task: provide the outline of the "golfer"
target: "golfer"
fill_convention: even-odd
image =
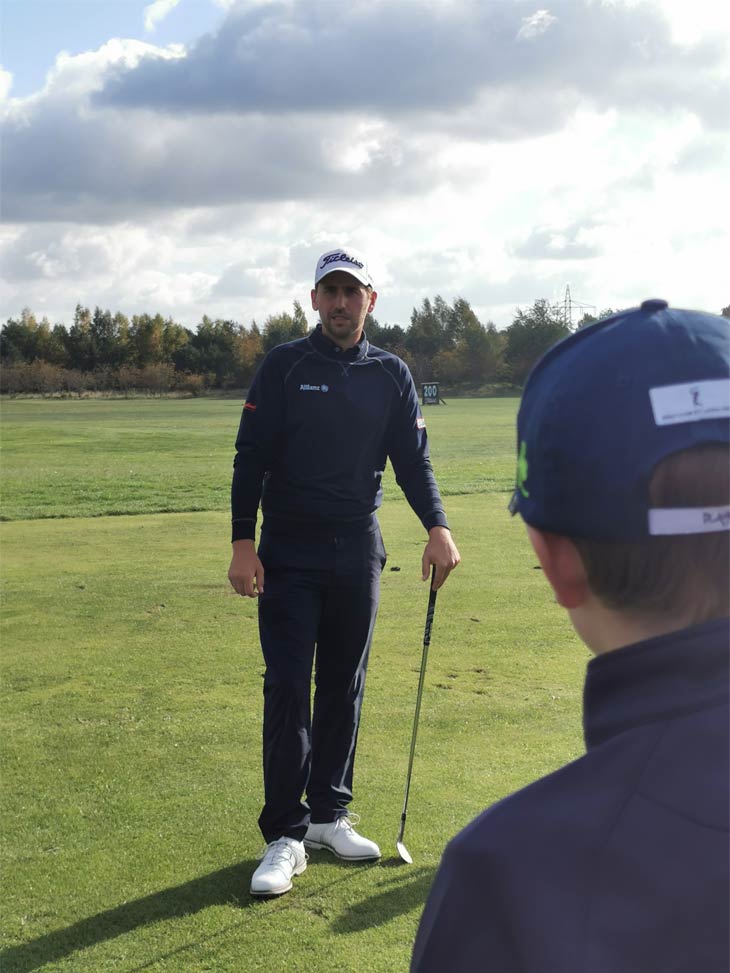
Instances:
[[[292,888],[292,877],[306,870],[305,846],[327,849],[347,861],[379,859],[379,845],[357,833],[347,809],[352,800],[353,769],[368,658],[378,605],[380,576],[387,558],[376,514],[382,499],[382,475],[389,458],[399,485],[428,535],[422,560],[424,581],[435,567],[434,588],[440,587],[460,559],[449,529],[429,458],[425,426],[411,374],[400,358],[370,345],[362,328],[377,299],[365,256],[347,247],[325,252],[316,263],[311,301],[321,320],[310,336],[275,347],[261,363],[244,406],[236,446],[232,491],[232,559],[228,578],[239,595],[258,598],[259,633],[265,663],[263,740],[264,804],[258,823],[268,847],[250,882],[253,896],[279,895]],[[255,531],[259,502],[264,517],[256,550]],[[315,666],[315,700],[310,708],[310,681]]]
[[[512,510],[521,514],[544,574],[581,639],[595,656],[588,664],[584,695],[585,755],[492,807],[457,836],[446,849],[420,924],[412,961],[412,973],[493,971],[508,973],[726,973],[728,966],[728,698],[730,471],[730,337],[727,319],[699,312],[672,310],[661,300],[652,300],[578,331],[550,349],[528,377],[518,417],[518,475]]]

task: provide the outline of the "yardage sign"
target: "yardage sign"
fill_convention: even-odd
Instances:
[[[438,405],[440,400],[439,389],[439,383],[422,383],[422,405]]]

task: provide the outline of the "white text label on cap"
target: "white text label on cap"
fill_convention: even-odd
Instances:
[[[649,534],[654,535],[672,535],[695,534],[724,531],[730,530],[730,505],[721,507],[693,508],[661,508],[649,509]]]
[[[654,388],[649,390],[655,421],[658,426],[670,425],[704,420],[730,418],[730,379],[716,379]]]

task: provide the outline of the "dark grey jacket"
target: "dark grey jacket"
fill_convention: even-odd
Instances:
[[[424,912],[413,953],[412,973],[703,973],[728,973],[728,921],[728,619],[700,625],[605,654],[589,662],[583,703],[587,755],[493,806],[458,835],[447,847]]]

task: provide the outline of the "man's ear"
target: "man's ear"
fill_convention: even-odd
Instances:
[[[313,310],[317,311],[319,310],[317,302],[317,292],[316,288],[311,290],[311,301]]]
[[[562,536],[542,531],[527,525],[528,536],[545,575],[554,591],[557,602],[566,609],[575,609],[584,603],[590,594],[586,570],[578,551],[570,539]]]
[[[370,300],[369,302],[368,313],[372,312],[375,306],[378,295],[374,290],[370,292]]]

